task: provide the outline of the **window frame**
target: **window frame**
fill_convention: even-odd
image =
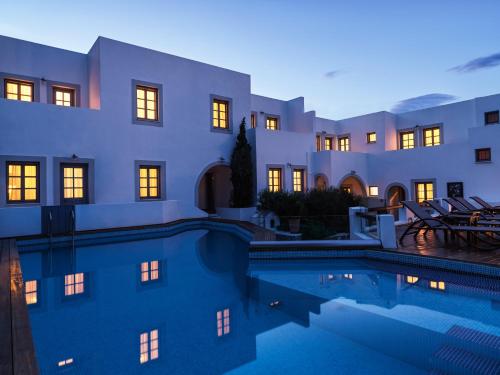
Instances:
[[[377,143],[377,133],[375,132],[367,132],[366,134],[366,138],[367,144],[373,144]],[[370,136],[373,136],[371,135],[375,136],[375,138],[374,140],[370,140]]]
[[[166,200],[166,161],[139,160],[135,160],[134,163],[135,187],[135,202],[142,202],[161,201]],[[145,199],[140,197],[140,166],[145,167],[158,167],[160,171],[159,176],[159,184],[158,188],[159,196],[156,198],[151,198]]]
[[[489,148],[481,148],[475,149],[475,162],[478,163],[489,163],[492,161],[491,148],[487,147]],[[487,159],[480,159],[479,157],[481,152],[485,152],[486,150],[488,153],[489,158]]]
[[[18,205],[33,204],[40,204],[41,189],[40,182],[41,182],[41,178],[40,174],[41,170],[41,163],[38,161],[30,161],[24,160],[20,161],[14,160],[6,160],[5,163],[6,182],[5,187],[5,197],[6,205],[10,206],[18,204]],[[9,165],[21,165],[21,176],[18,177],[21,179],[21,200],[10,200],[8,192],[9,188]],[[36,200],[25,200],[25,180],[26,176],[24,175],[25,171],[25,166],[36,166]]]
[[[158,127],[163,127],[163,85],[161,84],[143,81],[132,79],[132,86],[131,84],[132,94],[131,96],[132,100],[132,123],[139,125],[146,125]],[[137,88],[141,88],[152,89],[156,90],[156,120],[153,120],[145,118],[138,118],[137,113]]]
[[[53,85],[51,86],[52,90],[52,104],[62,107],[75,107],[76,105],[76,92],[74,88],[63,87],[61,86]],[[61,105],[57,104],[56,93],[59,91],[63,93],[69,93],[70,95],[70,105],[68,106]]]
[[[427,126],[422,128],[422,146],[425,147],[435,147],[443,145],[443,139],[442,126],[440,125],[434,125],[430,126]],[[427,131],[432,131],[433,133],[431,137],[432,140],[432,144],[426,144],[426,132],[429,132]],[[434,141],[435,136],[434,133],[435,129],[439,131],[439,144],[435,144]]]
[[[277,131],[281,130],[281,125],[280,116],[277,115],[267,114],[266,115],[265,129],[269,131]],[[270,121],[271,120],[275,120],[276,122],[276,128],[274,129],[268,127],[268,121]]]
[[[419,204],[422,204],[423,201],[431,199],[435,199],[436,196],[437,198],[437,189],[436,180],[434,179],[422,179],[420,180],[413,180],[411,181],[412,185],[413,200]],[[420,184],[431,184],[432,186],[432,196],[431,198],[427,196],[427,189],[425,186],[424,190],[424,192],[425,198],[421,201],[419,201],[418,188],[419,183]]]
[[[89,167],[88,163],[67,163],[63,162],[59,164],[60,188],[60,205],[66,205],[89,204]],[[64,198],[64,191],[65,190],[64,183],[65,178],[64,175],[64,168],[82,168],[82,192],[83,196],[80,198]],[[73,181],[73,191],[74,193],[74,176],[72,177]]]
[[[484,123],[486,126],[491,125],[499,124],[500,122],[500,112],[499,110],[496,110],[492,111],[488,111],[484,113]],[[488,119],[488,115],[492,115],[490,114],[496,114],[497,118],[498,119],[494,122],[489,122]]]
[[[21,101],[24,102],[35,102],[35,82],[34,82],[30,80],[25,80],[17,78],[5,78],[4,81],[4,85],[3,98],[7,100]],[[32,86],[31,87],[31,100],[29,101],[24,101],[19,98],[21,97],[20,90],[20,84]],[[14,84],[16,84],[18,87],[17,99],[8,99],[7,96],[7,86],[9,83]]]
[[[324,139],[323,146],[325,151],[333,151],[335,143],[334,136],[325,136]],[[328,148],[327,147],[327,140],[328,140],[330,144]]]
[[[315,139],[315,144],[316,152],[319,152],[323,150],[322,143],[323,145],[322,138],[321,134],[316,134]]]
[[[22,75],[16,74],[11,74],[3,72],[0,72],[0,98],[6,99],[6,85],[5,81],[8,80],[19,81],[23,82],[32,83],[33,87],[32,94],[33,98],[32,102],[40,102],[40,85],[41,79],[36,77]],[[19,101],[11,99],[9,100],[15,101]],[[30,103],[29,101],[24,103]]]
[[[252,129],[256,129],[257,127],[257,112],[253,111],[251,112],[250,121],[250,128]]]
[[[350,135],[342,135],[337,137],[337,151],[344,152],[350,152],[351,150],[351,148]],[[342,150],[341,144],[343,140],[346,140],[348,142],[344,142],[344,146],[345,148],[346,149]]]
[[[296,165],[291,167],[292,173],[291,179],[292,187],[292,191],[295,192],[302,193],[306,192],[307,188],[307,183],[306,178],[307,180],[306,173],[306,166]],[[295,172],[300,170],[301,174],[301,180],[300,182],[301,190],[295,190],[295,185],[296,187],[295,180]]]
[[[399,134],[399,140],[398,145],[400,150],[408,150],[415,149],[417,146],[416,138],[416,134],[415,130],[402,130],[398,132]],[[404,135],[408,135],[411,134],[413,135],[413,147],[404,147]]]
[[[268,165],[266,169],[266,187],[268,191],[273,192],[282,192],[284,189],[284,183],[283,185],[284,180],[283,176],[284,172],[284,168],[282,166],[276,165]],[[278,190],[272,190],[270,189],[271,185],[270,183],[269,172],[274,170],[279,171],[279,181]]]
[[[161,190],[162,186],[161,179],[161,167],[157,165],[139,165],[139,200],[159,200],[161,197]],[[141,196],[140,190],[141,188],[140,182],[141,178],[140,173],[141,169],[147,169],[147,175],[146,179],[147,185],[146,187],[147,191],[147,196]],[[150,186],[150,180],[155,177],[150,177],[150,170],[156,170],[156,186]],[[157,196],[151,196],[150,194],[150,188],[157,188]]]

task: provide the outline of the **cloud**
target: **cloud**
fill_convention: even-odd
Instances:
[[[434,93],[407,99],[403,100],[399,102],[390,110],[394,113],[401,113],[432,107],[440,105],[454,101],[458,99],[458,97],[451,95],[439,93]]]
[[[324,76],[329,79],[330,79],[334,78],[343,73],[343,71],[339,70],[333,70],[325,73]]]
[[[454,71],[460,73],[469,73],[474,72],[478,70],[490,68],[500,65],[500,53],[496,53],[491,55],[474,59],[462,65],[460,65],[450,68],[449,71]]]

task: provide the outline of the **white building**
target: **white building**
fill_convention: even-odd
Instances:
[[[464,196],[478,195],[487,200],[500,201],[500,170],[498,166],[500,147],[500,94],[398,115],[382,112],[337,121],[316,117],[315,112],[304,112],[304,98],[283,101],[251,94],[251,79],[249,75],[100,37],[86,55],[5,37],[0,38],[0,236],[40,233],[40,207],[47,205],[77,204],[78,230],[160,223],[184,217],[200,216],[219,207],[229,207],[231,185],[228,164],[240,121],[246,116],[249,138],[255,154],[256,193],[265,188],[293,190],[324,186],[341,187],[390,205],[402,199],[419,199],[448,196],[448,188],[463,189]]]

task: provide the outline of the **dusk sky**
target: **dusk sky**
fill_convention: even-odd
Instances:
[[[500,0],[344,1],[205,1],[74,1],[27,0],[3,2],[2,9],[4,16],[0,22],[0,34],[85,53],[99,35],[250,74],[252,78],[252,93],[286,100],[304,95],[307,110],[316,110],[318,116],[337,119],[384,110],[401,111],[493,94],[500,92]]]

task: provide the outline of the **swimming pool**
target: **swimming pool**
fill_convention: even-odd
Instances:
[[[88,374],[222,374],[301,374],[310,373],[361,374],[488,373],[495,374],[500,370],[500,283],[496,280],[366,260],[344,259],[326,261],[264,262],[248,262],[246,241],[228,233],[205,230],[192,230],[169,237],[80,247],[73,251],[63,248],[46,251],[21,252],[21,262],[36,353],[42,374],[57,374],[61,372]]]

